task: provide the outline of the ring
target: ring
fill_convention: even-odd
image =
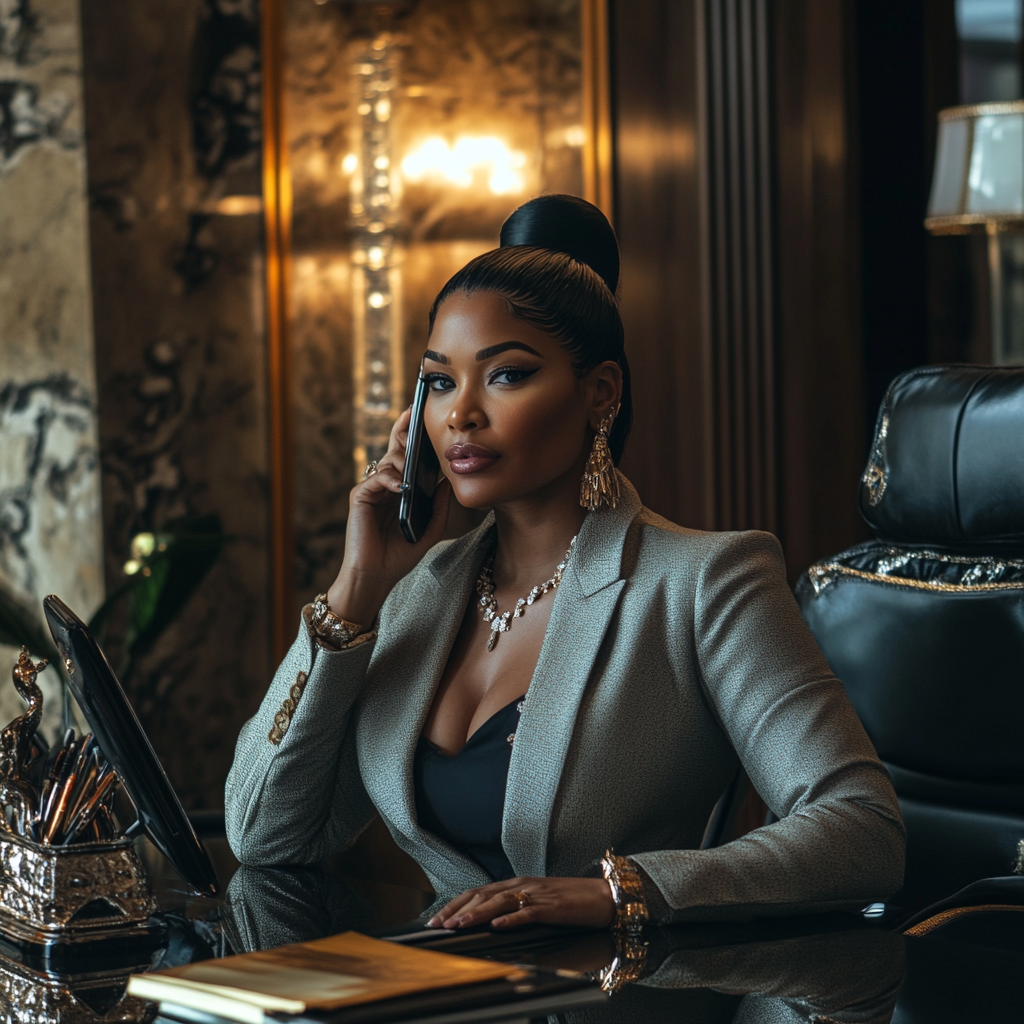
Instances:
[[[531,903],[529,894],[525,891],[520,890],[520,891],[511,892],[510,895],[517,900],[519,906],[519,910],[522,910]]]
[[[378,460],[374,460],[369,462],[364,470],[363,479],[364,480],[373,475],[377,472]]]

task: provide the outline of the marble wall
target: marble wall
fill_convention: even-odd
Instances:
[[[260,65],[257,4],[252,0],[166,0],[158,4],[92,0],[83,6],[89,186],[107,586],[121,583],[132,535],[182,519],[216,512],[233,541],[185,609],[143,661],[126,688],[186,807],[219,807],[237,733],[258,702],[272,674],[269,645],[269,525],[262,232],[259,213],[232,217],[218,211],[240,208],[224,198],[247,196],[250,211],[260,190]]]
[[[77,0],[0,0],[0,576],[5,584],[36,605],[48,593],[55,592],[83,617],[91,614],[103,598],[100,520],[100,489],[89,262],[81,67],[81,41]],[[5,723],[25,708],[9,681],[15,650],[0,647],[0,722]],[[43,729],[55,729],[60,684],[54,668],[40,675],[49,712]]]

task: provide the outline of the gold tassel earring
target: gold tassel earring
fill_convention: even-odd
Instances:
[[[620,492],[618,479],[608,444],[608,437],[618,409],[614,409],[601,422],[581,481],[580,498],[580,505],[592,512],[604,507],[616,508],[619,500]]]

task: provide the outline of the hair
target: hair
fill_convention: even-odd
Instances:
[[[504,298],[512,315],[552,336],[570,355],[574,372],[581,378],[600,363],[610,360],[622,367],[622,403],[609,436],[609,448],[615,464],[619,463],[632,420],[630,373],[624,349],[624,331],[615,294],[619,273],[619,251],[614,231],[601,210],[576,196],[548,195],[533,199],[517,209],[501,226],[500,247],[473,259],[444,285],[430,309],[428,330],[432,332],[438,310],[445,300],[456,293],[495,292]]]

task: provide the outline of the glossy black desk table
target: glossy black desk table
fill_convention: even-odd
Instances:
[[[885,921],[869,921],[857,915],[836,915],[738,924],[678,926],[651,930],[642,975],[599,1005],[562,1012],[557,1019],[568,1022],[691,1022],[695,1024],[764,1024],[787,1021],[897,1022],[901,1024],[939,1024],[1024,1021],[1024,912],[970,914],[920,937],[905,936]],[[430,895],[422,890],[357,879],[312,869],[281,870],[238,868],[222,840],[207,841],[221,877],[229,880],[217,902],[190,895],[152,848],[144,852],[168,928],[166,942],[158,949],[137,952],[134,963],[43,964],[18,961],[8,948],[0,961],[0,1020],[119,1024],[152,1019],[153,1011],[122,995],[128,972],[151,965],[166,966],[320,937],[350,929],[374,931],[412,919],[430,904]],[[596,974],[611,963],[617,951],[608,933],[566,934],[476,953],[518,962]],[[51,998],[62,983],[68,994],[63,1003]],[[472,944],[451,950],[475,956]]]

